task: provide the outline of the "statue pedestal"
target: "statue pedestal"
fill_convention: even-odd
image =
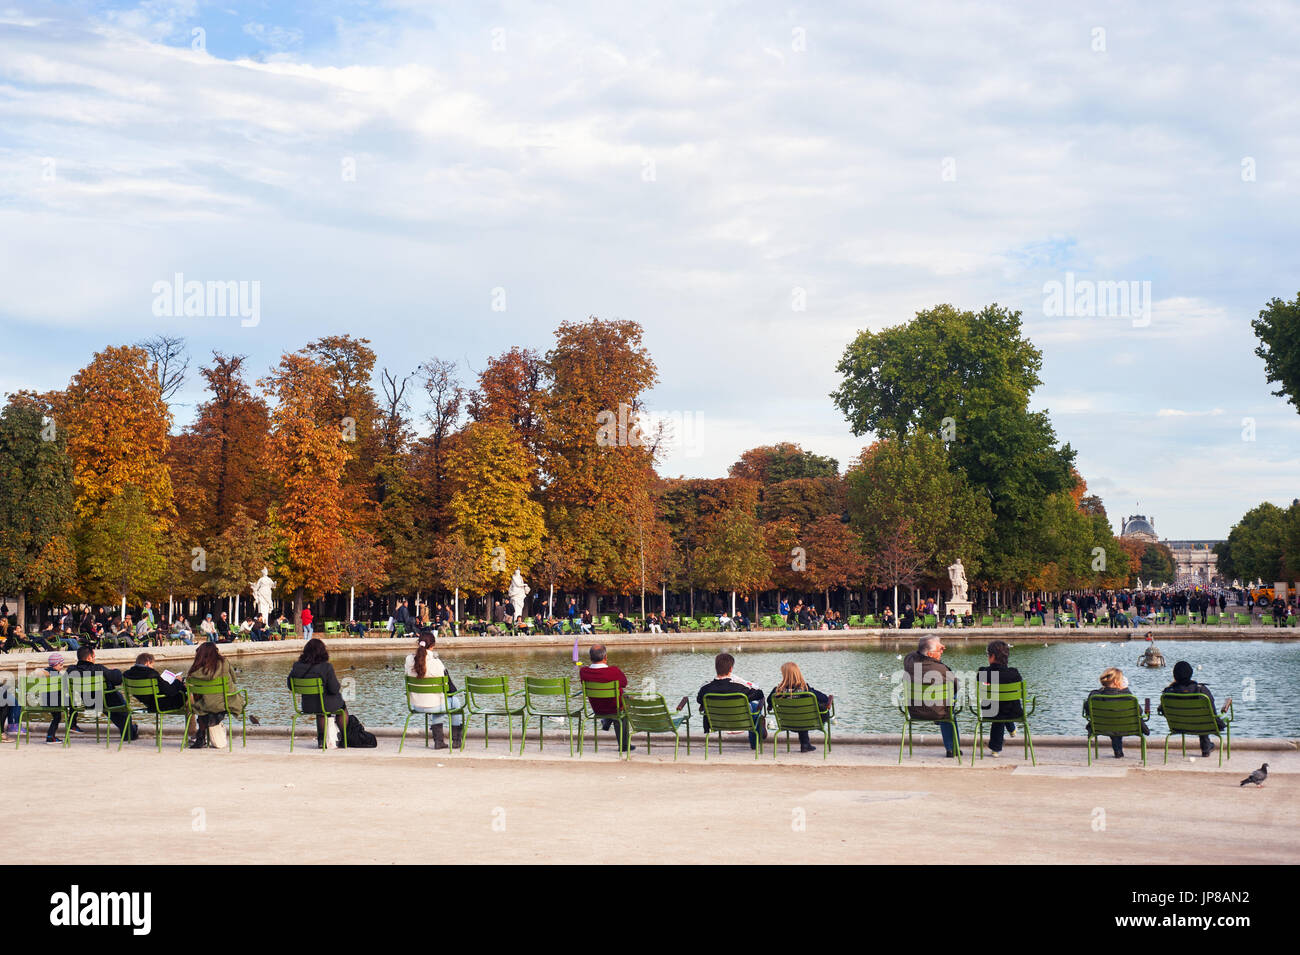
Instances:
[[[971,612],[972,605],[970,601],[966,600],[947,600],[945,609],[954,613],[959,619]]]

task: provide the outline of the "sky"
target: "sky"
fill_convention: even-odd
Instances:
[[[246,354],[257,374],[315,337],[347,333],[369,338],[382,366],[403,374],[433,356],[457,361],[470,384],[489,356],[518,345],[546,351],[558,323],[594,317],[639,321],[661,379],[646,403],[678,431],[660,474],[720,477],[746,448],[788,440],[847,464],[871,438],[853,435],[830,399],[839,358],[858,331],[897,325],[935,304],[1015,307],[1044,361],[1033,407],[1046,410],[1113,520],[1140,511],[1168,538],[1222,538],[1243,513],[1265,499],[1284,505],[1300,493],[1300,415],[1268,384],[1249,323],[1270,299],[1297,295],[1296,232],[1300,217],[1300,20],[1287,3],[1090,4],[1085,11],[1022,3],[653,3],[188,2],[7,4],[0,3],[0,391],[60,388],[99,349],[161,333],[185,336],[194,360],[173,410],[181,427],[204,396],[195,369],[215,350]],[[242,283],[245,313],[166,314],[177,274],[183,282]]]

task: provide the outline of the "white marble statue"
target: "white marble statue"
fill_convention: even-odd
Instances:
[[[952,590],[951,601],[967,602],[967,591],[968,585],[963,565],[959,557],[954,564],[948,567]]]
[[[261,615],[264,621],[270,621],[272,612],[272,591],[275,585],[268,574],[267,568],[263,567],[261,578],[254,582],[250,582],[252,597],[257,613]]]
[[[523,614],[524,598],[530,591],[522,577],[520,570],[516,569],[512,577],[508,590],[508,595],[512,604],[514,617],[519,619]]]

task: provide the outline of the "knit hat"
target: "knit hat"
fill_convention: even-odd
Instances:
[[[61,653],[54,652],[49,655],[47,661],[49,667],[52,668],[61,665],[65,662],[65,659]]]
[[[1176,663],[1173,669],[1173,674],[1175,682],[1182,683],[1186,683],[1190,682],[1193,675],[1193,669],[1190,663],[1183,661]]]

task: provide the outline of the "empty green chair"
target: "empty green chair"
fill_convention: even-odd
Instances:
[[[198,712],[195,708],[195,698],[199,696],[216,696],[220,698],[222,708],[231,721],[231,728],[228,734],[228,749],[233,752],[233,722],[236,717],[242,720],[241,737],[241,746],[246,747],[248,695],[245,689],[236,689],[228,677],[223,676],[210,679],[192,677],[187,679],[186,686],[189,696],[189,704],[192,712]],[[231,708],[231,699],[240,699],[239,713],[234,713]]]
[[[743,693],[711,694],[703,695],[702,702],[703,716],[705,727],[705,760],[708,758],[708,735],[714,732],[718,733],[717,743],[720,755],[722,750],[721,732],[726,731],[742,731],[755,734],[755,759],[762,753],[763,741],[763,713],[761,704],[756,712],[751,706],[749,697]]]
[[[544,748],[544,719],[557,719],[565,721],[569,738],[569,755],[573,756],[573,724],[575,720],[579,723],[580,732],[584,715],[583,700],[570,695],[570,681],[568,677],[552,678],[542,678],[525,676],[524,680],[522,729],[521,734],[521,755],[526,747],[526,735],[530,717],[537,720],[539,735],[539,750]]]
[[[952,726],[954,742],[954,758],[960,763],[961,759],[960,738],[957,716],[961,709],[961,704],[956,700],[955,687],[952,682],[917,683],[905,677],[901,689],[903,702],[896,704],[904,722],[903,731],[900,735],[899,761],[901,765],[904,742],[906,742],[909,759],[913,754],[913,723],[945,723]],[[948,707],[948,718],[934,720],[911,716],[909,706],[939,706]]]
[[[834,716],[834,699],[829,697],[827,709],[823,710],[815,694],[808,692],[774,693],[771,701],[772,711],[776,724],[777,736],[784,731],[787,751],[790,752],[790,733],[819,731],[823,736],[823,759],[827,758],[831,745],[830,721]],[[772,742],[774,761],[777,754],[778,738],[774,738]]]
[[[32,717],[42,717],[52,720],[57,715],[64,723],[63,746],[67,746],[70,733],[69,693],[66,673],[55,673],[22,678],[21,709],[15,741],[16,749],[24,737],[23,724],[27,724],[26,735],[30,738]]]
[[[1147,750],[1146,736],[1143,732],[1141,707],[1135,695],[1128,694],[1093,694],[1085,700],[1085,714],[1088,720],[1086,745],[1089,765],[1098,751],[1098,736],[1116,737],[1139,736],[1142,762],[1146,766]]]
[[[470,717],[482,716],[484,721],[484,746],[488,747],[488,720],[492,717],[503,718],[507,721],[509,749],[513,750],[513,721],[517,716],[522,719],[524,712],[523,705],[513,705],[506,676],[497,677],[467,677],[465,689],[468,713]]]
[[[1171,735],[1181,735],[1182,755],[1186,758],[1186,736],[1190,734],[1195,736],[1212,735],[1219,739],[1219,763],[1221,767],[1225,756],[1230,759],[1232,707],[1229,702],[1223,731],[1219,730],[1218,721],[1219,717],[1210,698],[1204,694],[1163,692],[1157,713],[1164,716],[1169,728],[1164,741],[1164,763],[1168,762],[1168,743]]]
[[[936,615],[932,614],[925,614],[923,620],[923,627],[928,629],[931,628],[936,628],[938,623],[938,619]]]
[[[467,704],[453,705],[454,693],[450,676],[434,677],[415,677],[407,675],[404,678],[408,714],[399,743],[399,753],[402,750],[412,716],[423,715],[425,724],[424,733],[426,749],[429,745],[430,723],[430,715],[446,715],[450,725],[452,716],[460,715],[462,721],[462,731],[460,735],[460,751],[464,751],[467,735],[463,728],[467,717]],[[441,695],[442,699],[441,706],[427,707],[416,703],[412,697],[416,695],[421,696]]]
[[[119,737],[119,751],[131,725],[129,707],[123,698],[118,704],[109,703],[108,693],[117,693],[106,685],[104,675],[99,672],[92,673],[74,670],[69,672],[69,686],[68,707],[70,714],[80,724],[88,718],[94,718],[96,737],[98,743],[101,720],[108,720],[111,727],[113,714],[123,713],[123,727]],[[111,745],[111,733],[105,732],[106,747]]]
[[[1260,624],[1263,626],[1274,626],[1275,622],[1274,614],[1270,613],[1265,613],[1260,615]]]
[[[985,627],[994,626],[994,618],[989,615],[982,615],[980,622],[980,626]]]
[[[600,723],[607,720],[619,723],[625,718],[626,713],[621,685],[617,681],[599,682],[582,681],[583,717],[580,725],[579,754],[584,752],[585,728],[586,722],[590,720],[593,724],[594,750],[598,752],[599,734]],[[598,713],[592,704],[592,700],[613,700],[612,712],[607,713]],[[630,746],[630,731],[628,740],[620,741],[620,746],[625,748]]]
[[[1026,618],[1019,616],[1015,616],[1017,617],[1012,618],[1012,627],[1024,627],[1026,624]]]
[[[130,713],[133,719],[136,715],[154,716],[156,746],[160,753],[162,749],[162,719],[168,716],[180,716],[185,720],[182,729],[182,750],[186,749],[188,742],[188,734],[191,712],[188,696],[183,697],[179,706],[168,706],[165,699],[159,691],[157,680],[124,678],[122,685],[122,693],[129,705],[134,702],[137,706]]]
[[[975,683],[976,701],[974,708],[977,736],[972,758],[973,766],[976,752],[983,758],[983,724],[997,722],[1019,724],[1022,728],[1025,757],[1031,759],[1031,764],[1036,766],[1036,757],[1033,746],[1029,718],[1036,709],[1036,697],[1028,698],[1026,685],[1022,682],[992,684],[977,678]],[[1003,703],[1020,702],[1022,715],[1018,717],[984,715],[986,709],[1000,710]]]
[[[690,730],[689,725],[692,714],[688,700],[685,701],[685,712],[671,711],[662,694],[630,694],[622,697],[625,712],[629,725],[629,736],[635,733],[645,733],[647,753],[650,749],[650,733],[672,733],[674,737],[674,761],[676,761],[681,737],[681,730],[684,726],[687,751],[690,755]],[[630,759],[630,748],[623,754]]]
[[[296,721],[298,717],[312,718],[314,725],[316,716],[323,716],[325,720],[324,733],[329,734],[329,722],[340,714],[346,713],[346,709],[329,710],[326,706],[324,682],[323,678],[294,678],[289,679],[293,708],[291,719],[290,752],[293,750],[296,733]],[[320,709],[320,713],[308,713],[300,704],[300,697],[304,700],[308,697],[316,697]],[[347,732],[340,732],[342,748],[347,749]]]

